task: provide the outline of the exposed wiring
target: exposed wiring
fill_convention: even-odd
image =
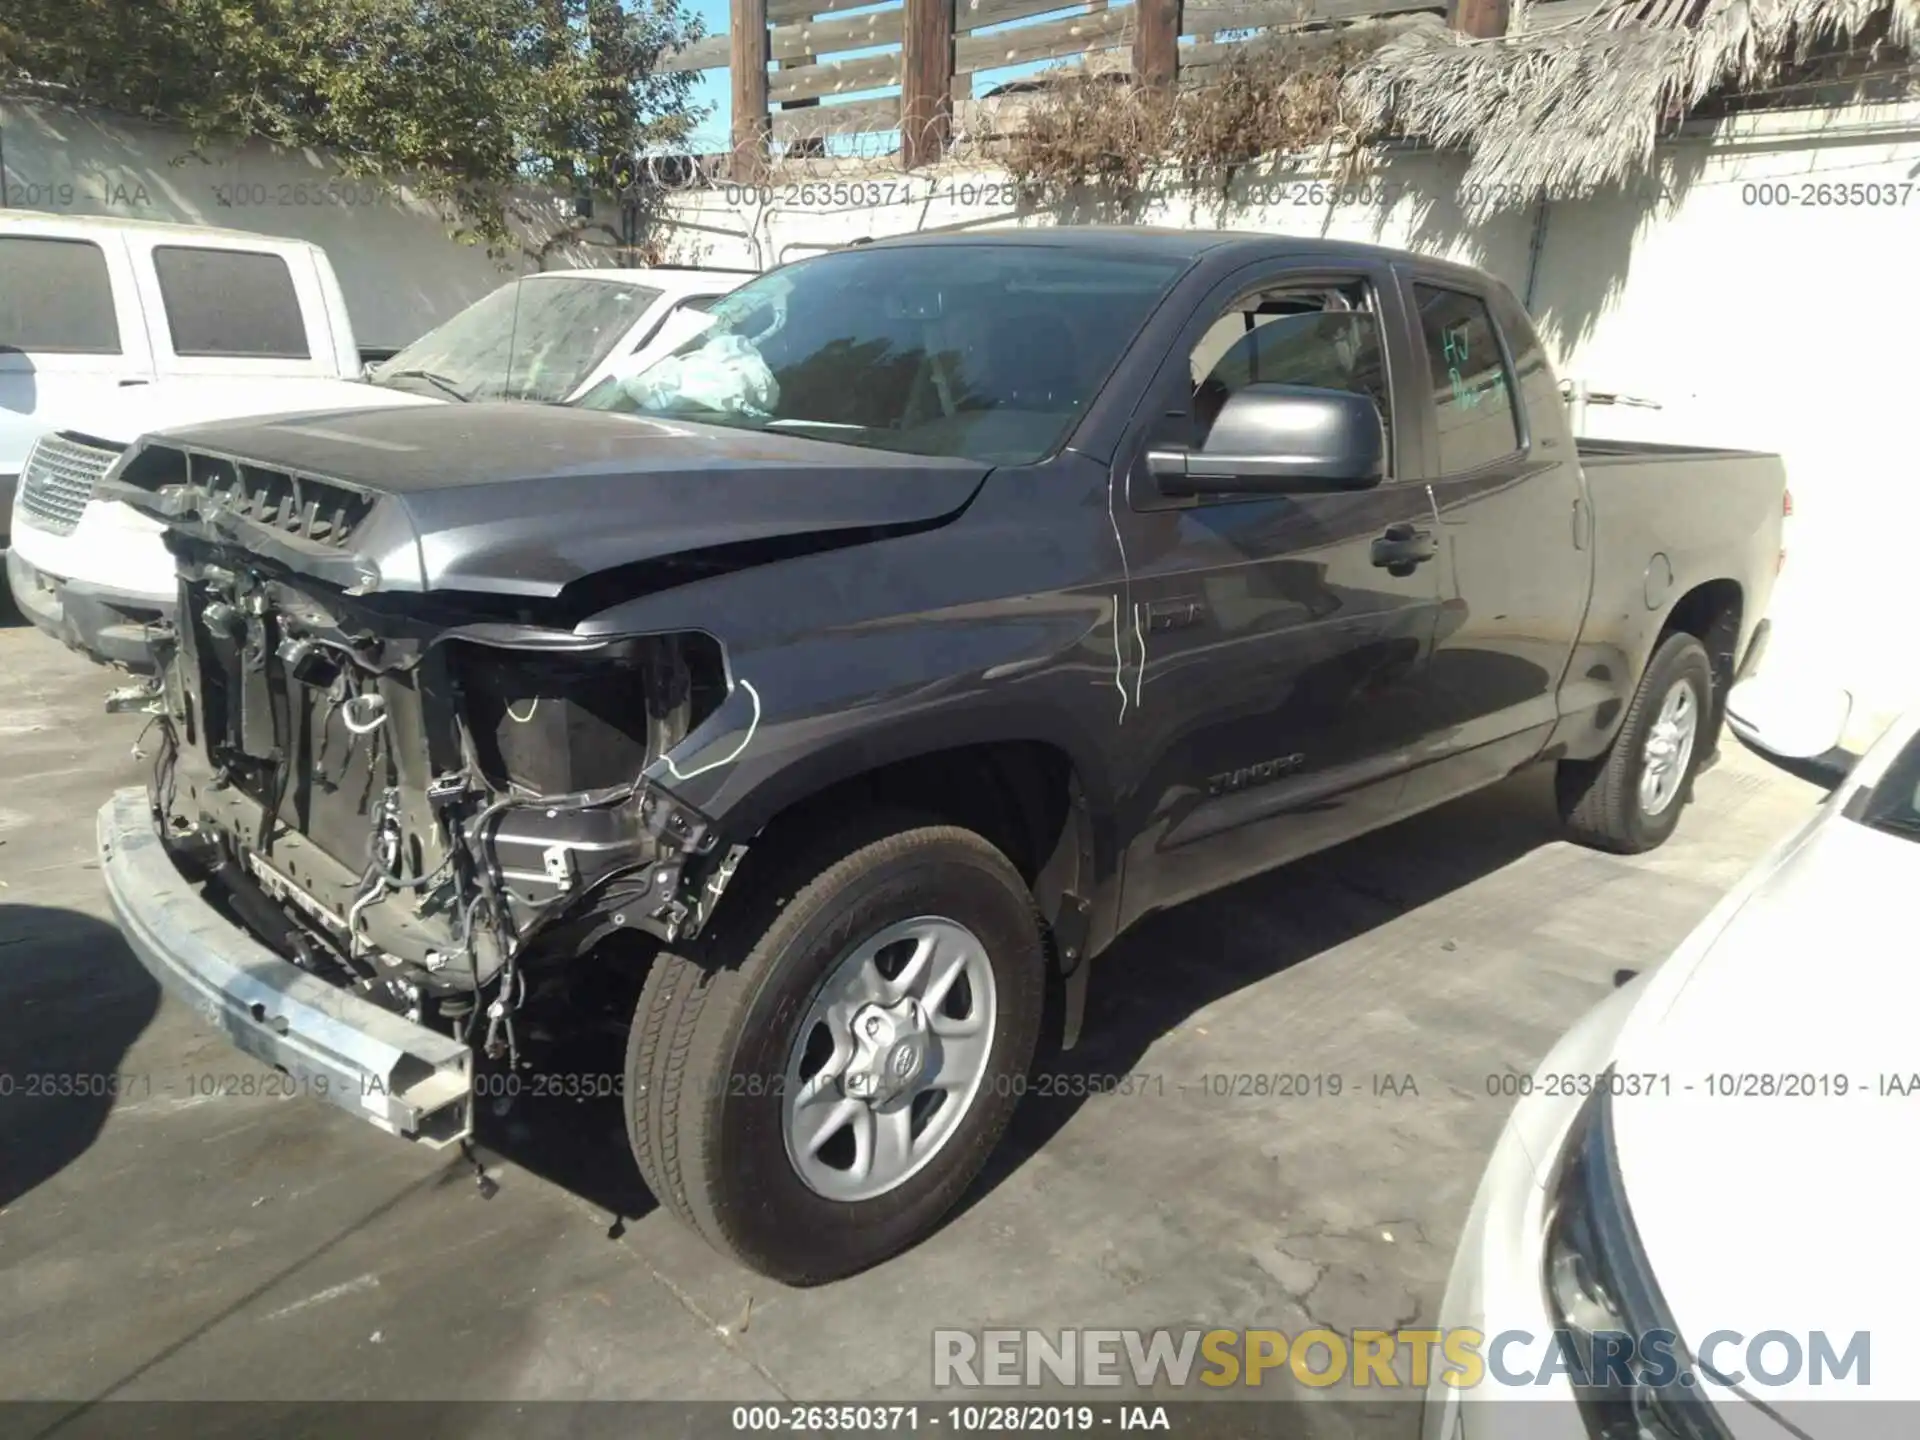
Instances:
[[[360,929],[365,909],[382,895],[387,887],[375,861],[370,861],[367,870],[364,874],[362,889],[349,909],[346,919],[348,932],[348,954],[350,959],[358,959],[362,953],[363,937]]]
[[[498,996],[488,1005],[489,1025],[483,1048],[488,1057],[497,1058],[502,1054],[501,1034],[504,1029],[504,1052],[508,1059],[510,1069],[517,1070],[520,1064],[512,1015],[524,1005],[526,994],[526,981],[511,952],[507,956]]]
[[[361,876],[359,890],[347,913],[348,959],[358,959],[362,952],[361,924],[365,909],[390,889],[389,868],[380,855],[381,842],[390,832],[390,825],[397,831],[398,809],[396,792],[390,787],[384,792],[377,815],[367,837],[367,862]]]
[[[141,729],[132,746],[132,758],[136,761],[141,761],[147,758],[144,746],[147,737],[156,727],[166,724],[168,718],[163,714],[154,714]]]
[[[1114,682],[1121,697],[1121,707],[1115,725],[1123,724],[1127,708],[1128,696],[1123,677],[1124,667],[1119,621],[1121,598],[1116,593],[1113,603],[1113,636],[1116,668]],[[1130,593],[1130,571],[1124,543],[1114,510],[1115,482],[1110,481],[1108,486],[1107,511],[1121,566],[1123,584]]]
[[[1147,651],[1140,625],[1140,616],[1141,606],[1137,602],[1132,606],[1134,635],[1138,646],[1138,660],[1134,693],[1134,702],[1137,709],[1141,704],[1141,689],[1143,685]]]
[[[383,697],[377,694],[362,693],[347,701],[340,711],[342,723],[349,732],[357,736],[370,735],[385,723],[387,718],[386,703]],[[371,714],[371,719],[355,718],[361,713]]]
[[[485,901],[484,895],[475,895],[463,911],[460,933],[460,944],[466,958],[473,991],[473,1005],[467,1014],[460,1038],[463,1043],[471,1043],[473,1027],[479,1011],[484,988],[479,974],[478,961],[472,935],[473,914]]]
[[[680,771],[670,754],[661,757],[670,773],[676,779],[684,782],[734,761],[745,751],[754,737],[761,719],[762,711],[761,701],[757,691],[749,681],[742,679],[739,684],[753,700],[753,715],[745,735],[734,749],[725,756],[686,772]]]

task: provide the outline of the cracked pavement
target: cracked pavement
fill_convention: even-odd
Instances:
[[[521,1103],[484,1132],[497,1193],[486,1199],[456,1155],[401,1144],[317,1101],[256,1093],[270,1075],[157,993],[112,930],[93,855],[93,813],[111,787],[138,782],[137,718],[101,713],[112,678],[15,623],[0,636],[0,1073],[12,1076],[0,1119],[0,1395],[16,1398],[440,1399],[444,1398],[929,1399],[935,1327],[1387,1328],[1431,1322],[1480,1170],[1512,1100],[1489,1096],[1489,1076],[1526,1072],[1624,970],[1657,963],[1761,852],[1808,813],[1816,795],[1728,742],[1669,847],[1629,860],[1557,842],[1544,775],[1528,777],[1147,922],[1098,964],[1085,1042],[1040,1064],[1062,1095],[1031,1094],[990,1174],[930,1243],[862,1277],[816,1290],[784,1290],[739,1271],[654,1207],[632,1168],[615,1101]],[[23,1076],[119,1077],[98,1094],[28,1097]],[[1349,1422],[1358,1432],[1412,1435],[1416,1407],[1400,1404]],[[1130,1092],[1076,1097],[1072,1076],[1133,1075]]]

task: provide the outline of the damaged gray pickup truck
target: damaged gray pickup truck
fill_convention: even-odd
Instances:
[[[471,1136],[475,1064],[537,1065],[532,1018],[544,1007],[615,1006],[630,1028],[622,1098],[638,1168],[661,1202],[746,1265],[793,1284],[846,1276],[924,1238],[973,1182],[1010,1119],[1049,1014],[1075,1040],[1093,959],[1140,918],[1547,761],[1574,837],[1625,852],[1662,843],[1717,741],[1726,689],[1756,654],[1780,553],[1784,475],[1774,456],[1653,446],[1576,446],[1539,341],[1512,293],[1480,272],[1389,250],[1262,235],[1057,228],[882,242],[802,261],[751,280],[658,365],[565,407],[478,405],[273,417],[146,436],[104,486],[166,524],[181,584],[177,628],[158,637],[158,689],[119,700],[158,729],[149,788],[117,794],[98,820],[105,878],[126,937],[147,967],[241,1048],[392,1133],[443,1144]]]

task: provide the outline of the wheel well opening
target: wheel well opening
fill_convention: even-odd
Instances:
[[[1707,753],[1711,755],[1717,743],[1725,713],[1727,698],[1738,664],[1738,645],[1742,626],[1744,599],[1738,582],[1723,579],[1703,583],[1684,595],[1671,612],[1661,633],[1661,640],[1674,633],[1687,633],[1700,640],[1707,652],[1713,675],[1713,700],[1709,723]]]
[[[855,807],[910,809],[974,831],[1001,850],[1030,886],[1034,883],[1064,834],[1070,818],[1073,765],[1064,751],[1042,741],[1007,741],[943,750],[888,764],[835,784],[779,813],[763,832],[760,843],[777,834],[790,834],[816,821],[842,818]]]

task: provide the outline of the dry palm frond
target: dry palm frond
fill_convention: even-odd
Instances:
[[[1904,48],[1920,33],[1920,0],[1615,0],[1577,22],[1487,42],[1424,29],[1404,35],[1359,66],[1347,79],[1343,96],[1366,136],[1418,138],[1441,148],[1464,149],[1469,157],[1462,198],[1470,219],[1522,196],[1577,194],[1624,182],[1649,168],[1660,133],[1716,91],[1760,86],[1824,41],[1856,39],[1884,24],[1886,40]]]

